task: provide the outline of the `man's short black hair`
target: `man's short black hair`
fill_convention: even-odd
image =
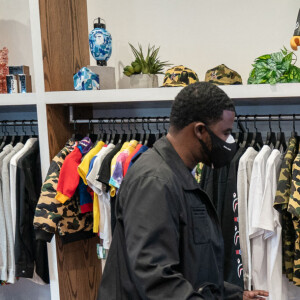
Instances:
[[[178,131],[182,129],[193,122],[202,122],[208,125],[217,122],[222,119],[223,110],[235,111],[235,107],[233,102],[222,89],[213,84],[206,82],[196,82],[196,83],[189,85],[180,91],[176,97],[173,103],[170,116],[170,125],[175,127]]]

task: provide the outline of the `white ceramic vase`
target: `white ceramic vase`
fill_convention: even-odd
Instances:
[[[131,75],[130,78],[130,88],[154,88],[158,87],[158,76],[154,74],[138,74],[134,75]]]

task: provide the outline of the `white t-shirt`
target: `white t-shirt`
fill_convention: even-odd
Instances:
[[[249,147],[240,159],[238,168],[237,181],[238,207],[239,224],[240,242],[241,253],[243,265],[243,269],[244,287],[247,290],[251,290],[251,255],[249,234],[248,221],[248,204],[249,190],[252,171],[254,160],[258,153],[253,147]]]
[[[0,177],[0,280],[7,280],[7,262],[8,264],[7,257],[7,230],[5,222],[5,214],[2,196],[3,195],[2,190],[2,184],[1,175]],[[5,146],[0,154],[0,176],[1,174],[3,159],[4,159],[6,155],[8,155],[13,148],[11,144]]]
[[[271,148],[265,144],[254,160],[250,183],[248,205],[249,236],[250,240],[251,252],[252,278],[252,282],[254,289],[260,289],[267,290],[267,282],[266,278],[267,273],[266,266],[263,262],[266,258],[265,250],[257,256],[257,252],[260,252],[264,245],[262,233],[263,233],[263,230],[257,227],[261,209],[262,205],[262,200],[264,191],[265,183],[266,164],[269,157],[271,153]],[[263,276],[263,281],[259,279]]]
[[[282,286],[282,243],[281,234],[282,228],[280,223],[278,211],[273,208],[273,206],[276,194],[278,178],[279,178],[280,169],[282,162],[282,156],[278,149],[274,149],[268,159],[266,165],[265,182],[265,186],[262,201],[262,205],[257,224],[255,225],[259,228],[264,230],[262,237],[262,242],[260,245],[264,248],[255,250],[257,250],[253,259],[254,265],[256,261],[259,264],[263,263],[267,271],[267,274],[259,274],[260,276],[258,280],[267,280],[269,295],[269,300],[282,300],[287,299],[287,295],[283,295]],[[267,255],[267,260],[262,260],[260,257],[264,251]],[[257,266],[258,269],[261,266]]]
[[[9,170],[9,166],[11,158],[19,151],[25,146],[21,143],[17,143],[16,145],[10,152],[3,160],[1,173],[2,181],[2,188],[3,202],[5,217],[6,230],[7,238],[7,283],[15,283],[15,268],[14,245],[14,239],[12,225],[12,218],[10,200],[10,193]]]
[[[93,166],[91,170],[88,174],[86,178],[88,184],[93,190],[93,191],[99,195],[102,193],[102,183],[96,180],[99,170],[104,159],[107,154],[112,151],[115,147],[115,145],[111,143],[106,146],[108,147],[102,147],[102,149],[97,153]]]
[[[110,194],[104,191],[102,183],[96,180],[99,170],[104,159],[108,153],[114,149],[115,145],[111,143],[107,147],[103,147],[99,152],[96,157],[93,167],[87,177],[87,182],[88,184],[98,196],[98,202],[100,214],[99,231],[99,235],[102,240],[103,238],[103,248],[108,249],[111,242],[111,224],[110,201]]]

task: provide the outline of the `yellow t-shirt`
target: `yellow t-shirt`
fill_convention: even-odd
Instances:
[[[86,178],[89,168],[89,166],[90,162],[95,155],[100,151],[105,144],[103,141],[99,141],[96,146],[89,151],[84,157],[80,164],[79,163],[78,169],[77,169],[80,176],[85,184],[86,186],[87,184]]]
[[[94,192],[93,203],[93,231],[94,233],[98,233],[99,231],[100,215],[98,195],[95,193]]]

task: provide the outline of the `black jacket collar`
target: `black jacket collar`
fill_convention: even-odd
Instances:
[[[186,190],[191,190],[200,189],[199,185],[198,184],[193,176],[190,171],[184,163],[172,145],[166,137],[163,137],[157,141],[153,146],[154,149],[158,152],[173,171],[180,180],[182,183],[183,188]]]

